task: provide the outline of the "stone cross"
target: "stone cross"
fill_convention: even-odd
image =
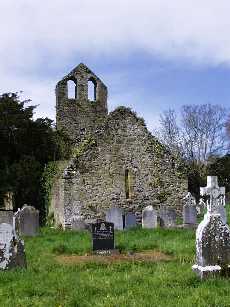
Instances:
[[[207,208],[208,212],[212,214],[219,213],[219,211],[220,207],[224,205],[224,199],[225,191],[225,187],[219,187],[218,184],[218,180],[217,176],[208,176],[207,179],[207,186],[205,187],[200,188],[200,192],[201,196],[209,196],[209,201],[207,201]]]

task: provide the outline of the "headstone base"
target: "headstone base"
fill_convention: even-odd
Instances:
[[[196,224],[183,224],[183,228],[190,229],[196,229],[198,225]]]
[[[207,266],[203,267],[196,264],[192,266],[192,270],[202,279],[213,277],[219,276],[221,273],[222,268],[218,265],[212,266]]]
[[[118,249],[115,249],[111,250],[99,250],[93,251],[94,256],[95,255],[106,256],[111,256],[120,254],[120,251]]]

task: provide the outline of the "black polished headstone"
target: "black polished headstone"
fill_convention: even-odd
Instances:
[[[100,222],[92,224],[92,235],[93,247],[93,251],[112,250],[114,249],[114,224],[112,223],[106,222],[102,221],[104,222]]]

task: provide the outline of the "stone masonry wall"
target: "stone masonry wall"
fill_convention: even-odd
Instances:
[[[56,225],[64,225],[64,185],[65,181],[63,178],[63,172],[66,167],[67,167],[68,163],[68,161],[59,161],[58,164],[58,168],[59,170],[57,174],[54,179],[54,183],[52,187],[51,194],[51,201],[49,211],[49,216],[53,215],[54,216],[54,220]]]
[[[64,197],[64,215],[65,223],[70,224],[73,216],[80,218],[87,219],[104,218],[106,210],[113,206],[123,207],[126,212],[135,212],[137,216],[140,215],[143,208],[148,205],[152,205],[157,208],[166,205],[176,208],[179,213],[182,209],[182,199],[185,195],[187,191],[187,181],[183,174],[183,165],[172,156],[148,131],[142,119],[136,117],[136,115],[127,108],[122,107],[109,114],[102,128],[95,133],[90,144],[86,146],[85,150],[70,162],[69,166],[65,169],[63,177]]]
[[[59,82],[56,87],[56,107],[57,111],[56,115],[57,129],[61,129],[64,130],[74,143],[78,143],[88,135],[94,132],[97,128],[105,119],[106,115],[108,114],[107,105],[107,88],[97,76],[83,64],[79,64],[78,66]],[[91,102],[88,98],[88,81],[93,82],[95,89],[95,100]],[[68,81],[73,81],[75,85],[75,98],[68,98]]]

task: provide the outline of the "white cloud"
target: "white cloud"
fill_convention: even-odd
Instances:
[[[217,1],[213,0],[195,0],[191,1],[177,0],[134,0],[130,1],[120,0],[51,0],[44,3],[36,0],[6,0],[0,3],[1,17],[0,37],[1,41],[1,61],[4,59],[12,65],[24,66],[31,65],[39,65],[42,60],[40,57],[42,52],[51,54],[54,61],[73,53],[81,52],[91,54],[115,53],[122,52],[128,53],[137,48],[167,57],[183,56],[200,62],[205,61],[215,63],[230,62],[230,42],[229,38],[230,20],[229,16],[230,4],[228,0]]]
[[[27,97],[31,97],[35,103],[43,101],[41,114],[51,115],[54,108],[54,91],[55,82],[54,78],[46,80],[43,75],[41,80],[35,77],[31,80],[31,75],[35,76],[45,63],[46,69],[52,69],[57,64],[66,60],[74,54],[83,54],[91,56],[116,55],[127,55],[136,50],[142,50],[151,54],[167,58],[182,58],[198,64],[217,65],[221,63],[230,65],[230,41],[229,37],[230,21],[229,15],[230,9],[230,0],[219,1],[213,0],[131,0],[50,0],[44,1],[32,0],[1,0],[0,5],[1,18],[0,35],[0,90],[7,91],[9,87],[26,90]]]

